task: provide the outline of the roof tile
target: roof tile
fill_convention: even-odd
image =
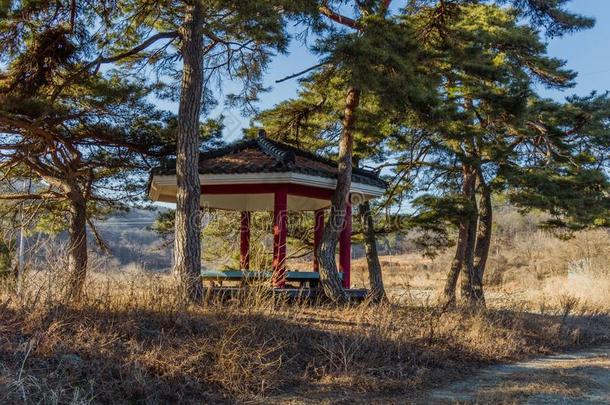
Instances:
[[[258,138],[243,140],[221,148],[201,153],[199,161],[199,174],[208,174],[272,172],[295,172],[322,177],[335,178],[338,170],[336,162],[300,149],[266,138],[263,131]],[[352,178],[354,182],[372,185],[386,189],[387,184],[375,173],[354,167]],[[164,175],[175,174],[175,159],[153,169],[152,174]]]

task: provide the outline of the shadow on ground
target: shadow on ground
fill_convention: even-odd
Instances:
[[[135,308],[118,311],[104,311],[94,308],[55,308],[31,313],[5,307],[0,313],[0,402],[107,403],[186,403],[261,401],[291,403],[415,402],[422,389],[457,379],[485,365],[580,344],[589,344],[607,336],[609,317],[543,317],[507,311],[486,311],[477,313],[437,312],[433,309],[394,307],[361,309],[295,308],[256,310],[232,306],[161,312]],[[485,391],[474,393],[486,401]],[[598,334],[598,325],[606,334]]]

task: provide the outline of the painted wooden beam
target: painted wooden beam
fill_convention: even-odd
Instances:
[[[332,198],[333,190],[303,185],[293,184],[232,184],[228,185],[201,185],[201,193],[210,195],[219,194],[269,194],[281,191],[291,195],[328,200]]]

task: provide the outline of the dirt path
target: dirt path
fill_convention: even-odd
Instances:
[[[361,393],[346,393],[321,384],[309,387],[295,386],[293,390],[265,400],[265,405],[276,404],[317,404],[348,404],[352,405],[367,404],[423,404],[427,405],[462,404],[610,404],[610,345],[598,348],[538,358],[518,363],[490,366],[482,369],[477,373],[439,389],[415,393],[415,397],[402,395],[398,396]]]
[[[596,349],[540,358],[515,364],[488,367],[475,375],[464,380],[456,382],[445,388],[433,391],[426,395],[425,403],[502,403],[547,404],[610,404],[610,346]]]

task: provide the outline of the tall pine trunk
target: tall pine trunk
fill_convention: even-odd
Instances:
[[[69,193],[70,197],[69,241],[68,250],[68,282],[67,299],[73,301],[78,301],[82,298],[83,289],[86,277],[88,260],[86,227],[87,219],[87,210],[86,201],[77,190],[73,190]]]
[[[356,111],[359,104],[360,90],[354,87],[349,87],[347,91],[343,122],[343,128],[339,145],[337,184],[331,202],[330,214],[318,249],[318,259],[321,285],[326,296],[336,302],[344,302],[346,298],[338,272],[335,256],[335,252],[339,236],[344,224],[347,200],[351,186],[353,145],[353,131],[356,118]]]
[[[477,234],[477,240],[474,257],[475,286],[479,292],[478,299],[478,304],[484,305],[485,303],[483,279],[490,248],[491,244],[493,216],[493,210],[491,198],[491,188],[480,177],[481,190],[481,194],[478,212],[479,220]]]
[[[458,279],[466,258],[469,236],[470,222],[471,220],[470,215],[465,215],[460,219],[456,249],[446,281],[443,294],[444,305],[448,306],[455,305],[456,301],[456,289]],[[463,165],[462,169],[463,175],[463,180],[462,193],[467,199],[474,187],[476,178],[469,166]]]
[[[176,163],[177,187],[177,203],[175,225],[175,273],[180,279],[183,296],[192,301],[198,301],[202,296],[202,285],[200,281],[201,252],[200,237],[200,183],[198,170],[200,133],[199,128],[203,86],[203,53],[202,34],[203,16],[200,1],[194,1],[192,5],[187,6],[184,25],[180,32],[182,41],[181,52],[183,59],[183,68],[178,118],[178,129]]]
[[[359,205],[359,214],[362,224],[364,239],[364,243],[369,275],[370,292],[369,295],[373,302],[381,302],[386,299],[386,295],[383,282],[382,271],[378,255],[373,217],[372,218],[370,203],[367,201]]]
[[[468,227],[468,238],[465,255],[464,263],[462,267],[461,292],[462,298],[468,305],[472,306],[476,305],[478,296],[476,284],[476,277],[474,265],[474,253],[477,240],[477,221],[478,221],[476,197],[473,190],[470,190],[470,202],[472,210]]]

